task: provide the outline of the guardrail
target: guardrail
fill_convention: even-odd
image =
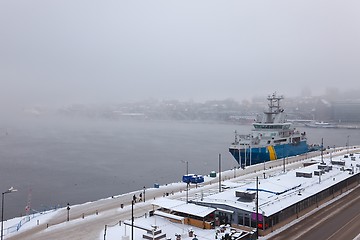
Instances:
[[[5,235],[19,231],[22,226],[27,223],[31,221],[31,220],[40,216],[42,216],[55,211],[60,208],[60,206],[56,206],[54,207],[43,211],[39,211],[32,209],[32,211],[33,213],[26,216],[21,219],[18,223],[11,226],[5,229],[3,234],[5,237]]]

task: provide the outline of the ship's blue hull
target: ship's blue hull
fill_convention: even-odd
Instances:
[[[250,148],[246,149],[246,156],[245,154],[245,150],[241,149],[239,154],[239,150],[235,148],[230,148],[229,150],[240,166],[247,166],[265,162],[267,161],[274,160],[286,157],[289,157],[305,153],[309,151],[306,141],[302,141],[296,144],[284,144],[272,146],[263,147],[259,148]]]

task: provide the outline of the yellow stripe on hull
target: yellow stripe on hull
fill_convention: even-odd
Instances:
[[[269,146],[267,147],[269,154],[270,160],[276,160],[277,158],[275,150],[273,146]]]

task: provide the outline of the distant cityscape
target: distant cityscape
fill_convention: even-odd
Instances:
[[[206,101],[202,103],[191,101],[167,100],[153,100],[125,103],[102,105],[75,104],[62,107],[55,110],[56,114],[72,117],[80,117],[106,119],[116,120],[123,119],[135,119],[144,120],[148,119],[159,120],[218,121],[245,123],[244,124],[253,122],[256,117],[264,111],[267,104],[266,96],[262,98],[255,98],[250,101],[246,100],[239,102],[232,99]],[[343,124],[360,123],[360,99],[357,94],[331,94],[313,97],[304,95],[305,96],[295,98],[285,97],[283,104],[289,120],[300,120],[328,122]],[[27,114],[34,114],[39,115],[48,113],[46,110],[39,108],[26,109]]]

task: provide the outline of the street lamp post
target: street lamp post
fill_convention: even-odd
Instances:
[[[258,219],[258,214],[259,202],[258,187],[259,182],[258,181],[258,175],[256,178],[256,203],[255,201],[256,207],[256,239],[258,239],[258,235],[259,237],[258,232],[259,231],[258,224],[259,220]]]
[[[143,202],[145,202],[145,193],[146,187],[144,185],[143,190]]]
[[[250,164],[249,164],[251,167],[252,163],[252,155],[251,142],[253,140],[250,140],[249,149],[249,158]]]
[[[321,146],[321,163],[324,164],[323,155],[323,149],[324,151],[323,143],[323,139],[322,137]]]
[[[134,200],[132,200],[131,215],[132,216],[131,221],[132,222],[131,227],[131,240],[134,240]]]
[[[186,197],[186,203],[188,203],[189,192],[189,188],[190,182],[187,182],[187,186]],[[187,177],[189,174],[189,163],[190,162],[186,161],[186,171]]]
[[[219,167],[218,165],[219,169],[218,172],[219,170],[219,192],[221,192],[221,179],[222,181],[221,176],[221,154],[219,154],[219,158],[218,161]]]
[[[3,229],[4,213],[4,195],[8,193],[16,192],[18,190],[16,189],[15,189],[12,187],[6,191],[2,193],[2,206],[1,210],[2,208],[1,217],[1,240],[3,240]]]
[[[189,184],[190,184],[189,180],[185,183],[187,184],[186,189],[186,203],[188,203],[188,198]],[[181,162],[186,163],[186,176],[190,175],[189,174],[189,165],[188,163],[190,162],[181,160]]]
[[[71,220],[70,219],[69,214],[70,209],[70,205],[71,204],[67,203],[67,221]]]
[[[188,180],[187,182],[186,185],[187,183],[186,194],[186,202],[188,205],[188,199],[189,195],[188,191],[189,193],[189,184],[190,184]]]

